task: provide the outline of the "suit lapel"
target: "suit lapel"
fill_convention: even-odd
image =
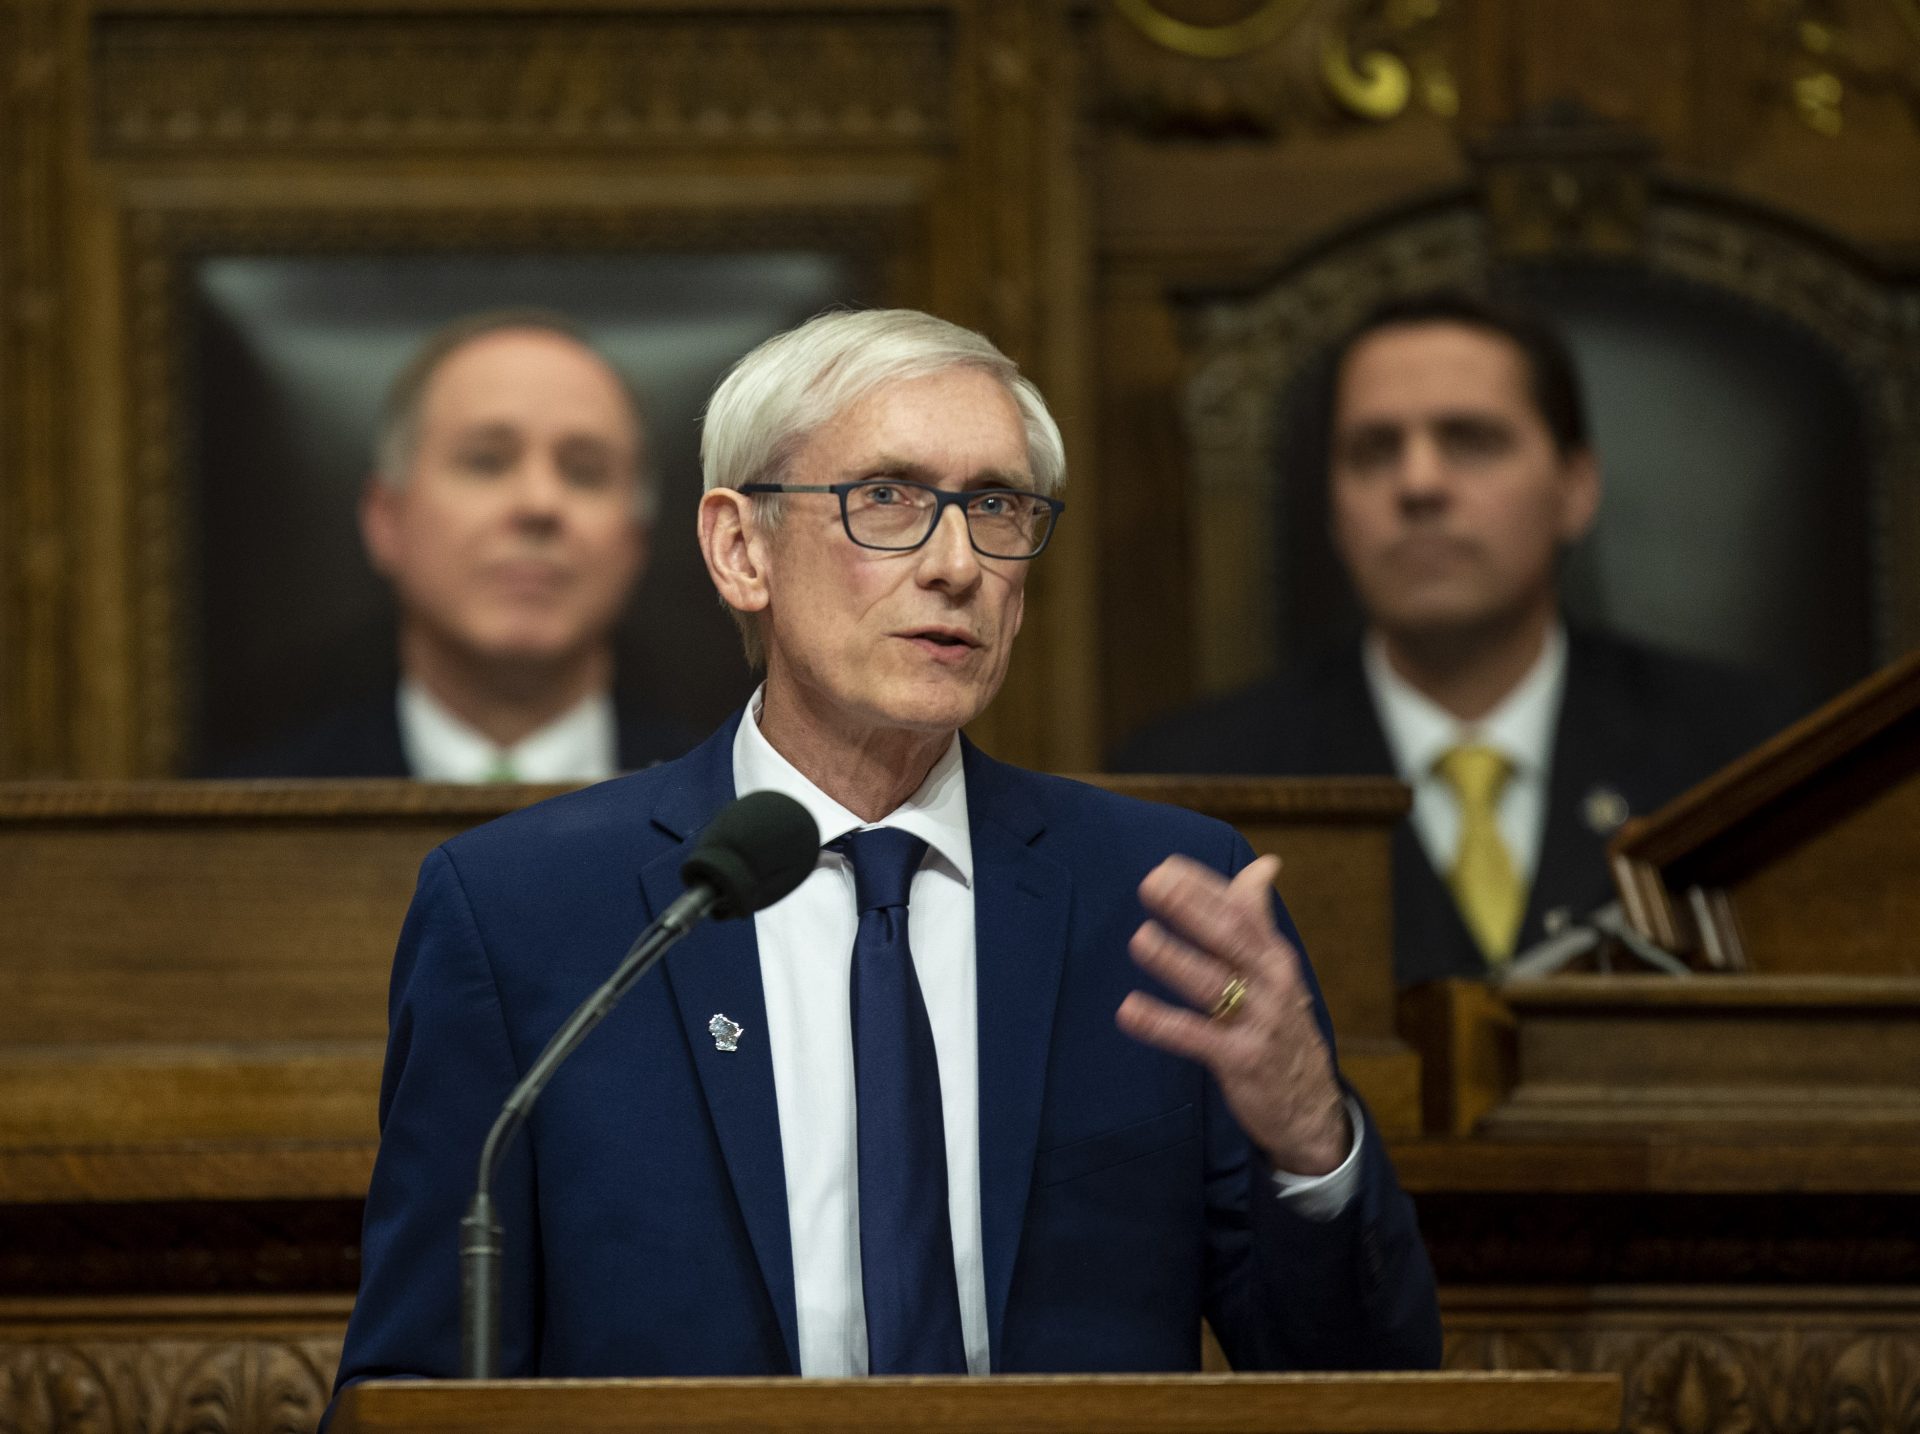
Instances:
[[[986,758],[968,743],[965,749],[969,817],[974,851],[979,1104],[978,1109],[983,1256],[990,1348],[996,1370],[1002,1357],[1004,1317],[1028,1201],[1046,1089],[1049,1047],[1064,962],[1071,889],[1070,871],[1033,849],[1045,821],[1025,790],[1019,772]]]
[[[732,1186],[782,1332],[793,1372],[799,1372],[796,1302],[783,1153],[755,928],[752,919],[710,922],[687,938],[664,961],[663,977],[676,1005]],[[645,865],[640,878],[651,913],[662,911],[682,890],[679,868],[708,821],[733,796],[732,747],[737,718],[687,758],[688,780],[665,793],[655,807],[653,821],[677,844]],[[736,1052],[719,1052],[707,1025],[722,1012],[757,1038],[741,1041]]]
[[[1598,655],[1575,633],[1570,633],[1567,678],[1555,734],[1542,841],[1521,935],[1522,947],[1545,935],[1544,917],[1556,908],[1565,908],[1573,919],[1581,920],[1610,897],[1604,848],[1606,837],[1591,827],[1586,814],[1588,796],[1602,789],[1615,790],[1619,772],[1628,768],[1620,748],[1620,735],[1638,727],[1631,714],[1615,713],[1609,700],[1610,686],[1594,668]]]

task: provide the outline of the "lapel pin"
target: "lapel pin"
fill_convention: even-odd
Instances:
[[[1590,790],[1582,801],[1583,816],[1589,828],[1600,836],[1611,836],[1631,815],[1626,798],[1614,788],[1604,785],[1599,785]]]
[[[738,1041],[743,1031],[743,1026],[723,1014],[715,1013],[709,1021],[707,1029],[714,1039],[716,1050],[723,1052],[734,1052],[738,1050]]]

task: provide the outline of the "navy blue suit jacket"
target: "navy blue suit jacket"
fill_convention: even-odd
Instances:
[[[992,1368],[997,1371],[1147,1371],[1197,1368],[1203,1314],[1240,1368],[1431,1367],[1440,1354],[1432,1271],[1377,1135],[1365,1137],[1360,1193],[1340,1217],[1318,1224],[1285,1207],[1204,1070],[1124,1037],[1113,1013],[1141,978],[1125,948],[1142,915],[1135,886],[1165,854],[1180,850],[1227,872],[1252,858],[1234,830],[1208,819],[1005,766],[967,746],[965,767],[976,875],[981,1199]],[[781,1144],[754,927],[739,921],[703,926],[638,985],[557,1076],[500,1169],[495,1189],[507,1235],[503,1372],[516,1377],[797,1373],[795,1293]],[[570,1010],[607,975],[636,932],[680,891],[679,866],[704,825],[731,796],[734,720],[686,758],[534,806],[456,838],[427,857],[395,961],[380,1153],[366,1209],[362,1285],[345,1346],[340,1378],[455,1374],[458,1364],[456,1232],[483,1137],[502,1099]],[[736,1053],[719,1052],[706,1027],[717,1012],[745,1027]]]

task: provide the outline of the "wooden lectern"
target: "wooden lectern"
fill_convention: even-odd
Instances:
[[[734,1433],[741,1430],[816,1431],[820,1434],[884,1434],[897,1430],[974,1434],[1426,1434],[1599,1434],[1620,1428],[1622,1398],[1618,1377],[1607,1375],[1385,1374],[1265,1376],[1082,1376],[836,1380],[713,1380],[394,1382],[357,1385],[343,1394],[331,1428],[335,1434],[417,1434],[458,1430],[465,1434],[549,1434],[557,1428],[585,1434]]]
[[[1865,681],[1650,816],[1627,824],[1609,850],[1628,918],[1646,939],[1688,958],[1703,973],[1695,977],[1577,976],[1507,984],[1500,993],[1517,1021],[1517,1085],[1481,1126],[1483,1133],[1526,1138],[1602,1138],[1654,1133],[1910,1147],[1920,1133],[1920,673],[1918,652]]]

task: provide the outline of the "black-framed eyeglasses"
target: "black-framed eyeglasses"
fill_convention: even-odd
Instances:
[[[904,552],[920,548],[930,539],[949,505],[961,508],[972,548],[983,557],[1028,561],[1044,551],[1065,502],[1033,491],[1002,488],[947,490],[908,480],[872,478],[827,485],[755,483],[740,487],[742,494],[835,494],[839,500],[844,529],[856,545],[881,551]]]

